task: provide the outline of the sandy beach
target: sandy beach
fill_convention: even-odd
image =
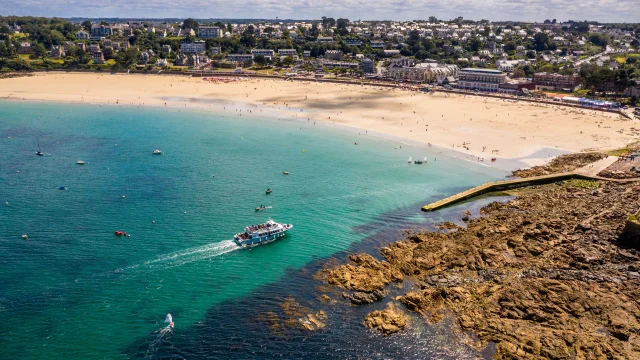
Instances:
[[[380,87],[326,83],[257,79],[225,83],[204,80],[198,77],[147,75],[60,73],[45,73],[32,76],[0,80],[0,99],[57,101],[106,104],[122,106],[163,106],[231,112],[241,114],[262,112],[280,117],[342,125],[363,130],[361,136],[376,134],[456,150],[488,162],[491,157],[517,159],[530,165],[537,165],[549,159],[549,153],[615,149],[632,142],[637,134],[635,121],[624,119],[615,114],[542,104],[537,104],[490,98],[439,93],[429,94]]]

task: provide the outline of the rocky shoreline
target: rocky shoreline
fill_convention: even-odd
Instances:
[[[468,221],[466,228],[445,224],[441,231],[417,233],[381,249],[382,261],[362,253],[350,256],[351,263],[323,270],[321,277],[329,284],[344,289],[343,297],[356,306],[386,299],[390,283],[410,281],[414,287],[392,301],[387,309],[369,314],[363,321],[365,326],[379,330],[388,335],[406,326],[402,313],[408,311],[419,313],[430,323],[452,316],[462,333],[468,333],[468,343],[479,350],[494,342],[496,359],[541,359],[640,358],[640,257],[638,237],[624,235],[627,217],[638,212],[640,185],[578,180],[568,181],[520,189],[515,198],[505,203],[494,202],[481,210],[482,216]]]

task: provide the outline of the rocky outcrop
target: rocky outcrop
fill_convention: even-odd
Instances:
[[[386,336],[399,332],[407,326],[408,320],[406,314],[393,303],[388,303],[386,308],[383,310],[374,311],[370,313],[365,317],[364,322],[365,327],[372,329],[376,329]]]
[[[364,293],[373,293],[376,291],[383,291],[386,285],[392,282],[397,282],[402,281],[403,275],[399,270],[393,268],[385,261],[380,261],[367,254],[350,255],[350,259],[355,265],[351,264],[343,265],[331,270],[327,270],[326,277],[329,284],[336,285],[345,289],[351,290]]]
[[[329,277],[336,285],[357,291],[361,289],[380,290],[393,279],[410,278],[415,286],[398,299],[408,309],[422,315],[428,322],[436,322],[446,316],[453,316],[460,329],[475,335],[472,341],[480,348],[491,342],[496,343],[496,359],[541,359],[640,358],[640,251],[622,242],[628,215],[636,213],[639,202],[640,185],[597,182],[597,186],[576,186],[571,181],[528,188],[508,203],[492,203],[481,210],[481,217],[470,219],[465,227],[452,232],[427,232],[416,234],[381,249],[385,261],[364,261],[368,266],[345,265],[349,271],[338,272]],[[372,319],[365,323],[372,327],[378,323]],[[374,274],[372,280],[361,279],[369,274]],[[362,254],[355,259],[370,259]]]
[[[561,155],[555,158],[547,164],[542,166],[535,166],[530,168],[517,170],[513,172],[513,176],[523,178],[545,175],[556,173],[569,172],[590,164],[606,157],[606,154],[595,152],[590,152],[588,153],[581,153]]]
[[[325,312],[321,310],[314,313],[311,309],[300,304],[292,297],[288,297],[280,304],[281,312],[270,311],[259,315],[258,320],[269,325],[273,333],[276,335],[284,336],[288,330],[296,330],[317,331],[326,328],[326,316]]]

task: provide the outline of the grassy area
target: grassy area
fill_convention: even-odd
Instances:
[[[109,66],[115,65],[116,61],[115,59],[108,59],[110,60],[106,60],[104,65]]]
[[[628,148],[624,147],[626,148],[617,149],[608,151],[605,153],[610,156],[620,156],[628,152]]]
[[[591,180],[573,179],[571,179],[564,182],[564,184],[568,187],[573,188],[594,189],[598,188],[601,184],[597,181]]]

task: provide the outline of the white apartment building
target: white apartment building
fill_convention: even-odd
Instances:
[[[181,52],[184,53],[204,53],[206,50],[206,45],[205,41],[199,40],[198,40],[191,43],[185,42],[181,43]]]
[[[263,57],[271,59],[273,58],[275,54],[274,50],[268,49],[255,49],[251,50],[251,52],[254,57],[260,55],[265,56]]]
[[[198,37],[201,38],[217,38],[222,37],[222,31],[219,27],[215,26],[202,26],[202,25],[198,27]]]
[[[295,58],[296,56],[297,58],[297,51],[294,49],[279,49],[278,52],[278,56],[283,57],[290,56]]]
[[[459,78],[458,83],[458,88],[464,89],[475,90],[475,89],[483,91],[498,91],[500,84],[503,84],[506,80],[506,74],[499,70],[475,68],[465,68],[458,71]]]
[[[227,60],[231,62],[236,62],[243,63],[249,61],[253,61],[253,54],[230,54],[227,56]]]

